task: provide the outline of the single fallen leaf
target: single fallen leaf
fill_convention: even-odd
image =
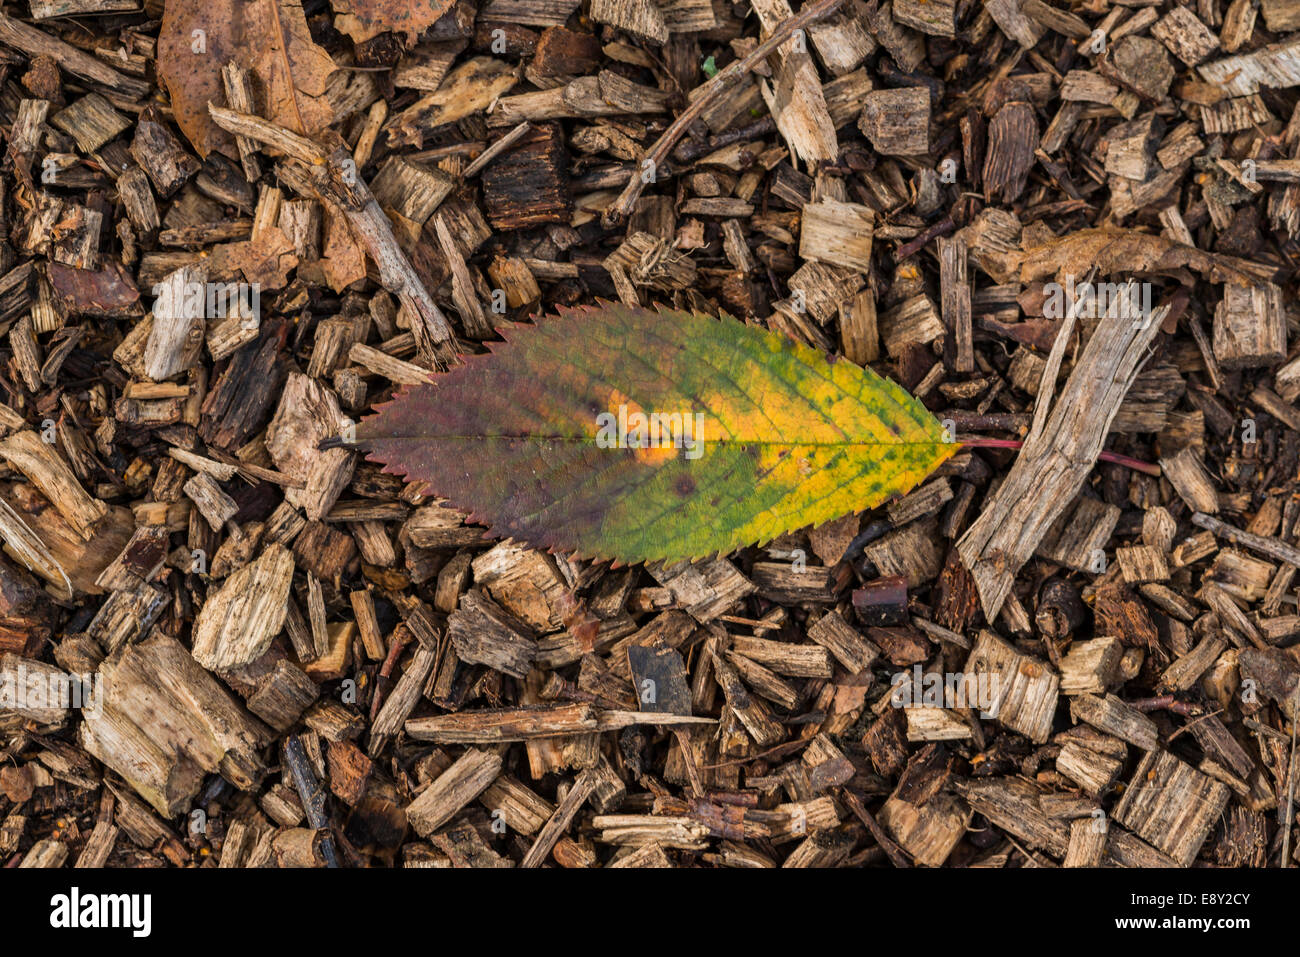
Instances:
[[[420,34],[431,26],[455,4],[455,0],[330,0],[336,15],[334,28],[348,35],[358,44],[386,32],[405,33],[407,45],[413,44]]]
[[[832,359],[772,332],[695,314],[607,305],[563,311],[559,317],[501,330],[507,340],[438,378],[407,390],[357,426],[355,441],[390,472],[407,476],[501,535],[537,547],[626,563],[699,557],[773,539],[781,533],[869,508],[910,489],[958,449],[935,418],[900,386],[850,362]]]
[[[173,0],[165,6],[157,47],[157,77],[167,89],[178,126],[202,157],[215,149],[238,158],[233,139],[211,121],[207,104],[226,105],[221,67],[232,61],[256,74],[265,101],[258,109],[270,120],[294,132],[311,135],[326,129],[335,117],[325,94],[328,80],[337,68],[327,52],[312,40],[300,0],[211,0],[203,2]]]

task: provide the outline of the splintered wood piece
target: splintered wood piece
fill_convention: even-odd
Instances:
[[[777,47],[770,58],[775,61],[772,84],[760,82],[760,90],[779,131],[795,156],[810,166],[834,159],[838,151],[835,127],[828,112],[820,80],[806,43],[791,42]],[[786,0],[753,0],[751,5],[765,31],[775,37],[777,29],[796,17]],[[801,15],[809,10],[810,4],[801,11]]]
[[[38,488],[81,538],[88,542],[92,539],[95,527],[109,512],[108,506],[86,492],[71,469],[55,450],[55,446],[47,442],[34,430],[27,429],[15,433],[0,441],[0,454],[12,467],[20,472]]]
[[[0,537],[4,540],[5,552],[55,587],[62,598],[71,599],[73,591],[73,584],[64,568],[41,539],[6,501],[0,498]],[[13,608],[6,613],[12,614]]]
[[[152,104],[140,115],[131,147],[131,154],[149,177],[160,196],[169,197],[182,187],[187,180],[200,170],[200,163],[188,152],[166,124],[159,109]]]
[[[604,843],[637,847],[651,845],[692,850],[702,849],[708,846],[709,827],[689,817],[675,817],[655,815],[630,815],[597,815],[592,818],[592,826],[601,829],[596,839]]]
[[[1033,49],[1046,32],[1046,28],[1022,12],[1022,5],[1016,0],[987,0],[983,7],[1005,35],[1025,49]]]
[[[1070,823],[1069,842],[1062,864],[1063,867],[1075,868],[1084,867],[1093,868],[1101,866],[1106,845],[1109,827],[1109,819],[1104,816],[1081,818]]]
[[[937,247],[940,262],[941,314],[947,333],[945,341],[945,362],[954,372],[967,373],[976,370],[973,351],[971,288],[968,278],[967,244],[963,236],[938,238]]]
[[[1159,460],[1163,475],[1183,500],[1197,513],[1215,513],[1219,511],[1218,496],[1212,480],[1203,463],[1202,457],[1195,448],[1188,446],[1171,457]]]
[[[1041,792],[1028,782],[1017,778],[986,779],[956,780],[953,785],[958,794],[976,811],[988,819],[990,823],[1012,835],[1033,849],[1043,850],[1055,857],[1065,857],[1070,840],[1066,824],[1046,816],[1039,802]]]
[[[1097,747],[1090,747],[1087,741],[1069,740],[1062,747],[1056,759],[1056,769],[1063,775],[1078,784],[1087,795],[1097,797],[1113,786],[1124,766],[1126,751],[1124,744],[1110,739],[1119,748],[1107,747],[1104,743]]]
[[[661,46],[668,41],[669,32],[659,7],[655,2],[640,2],[636,0],[593,0],[589,14],[592,20],[610,25],[641,39],[648,40]]]
[[[795,645],[783,642],[751,637],[737,636],[731,641],[733,651],[780,674],[798,677],[811,677],[830,678],[833,673],[831,655],[826,648],[815,645]]]
[[[714,719],[687,716],[597,709],[585,704],[556,704],[461,712],[443,716],[409,719],[404,728],[412,739],[455,744],[500,743],[569,736],[589,732],[616,730],[641,724],[665,725],[712,724]]]
[[[437,650],[420,647],[417,651],[371,724],[368,752],[371,757],[377,756],[387,742],[401,730],[417,704],[438,660]]]
[[[596,709],[586,704],[573,703],[528,707],[467,711],[441,716],[409,719],[405,725],[406,732],[412,739],[445,744],[462,743],[495,743],[561,736],[598,730]]]
[[[714,676],[724,695],[728,708],[758,747],[771,747],[784,737],[783,730],[771,715],[769,709],[748,693],[735,668],[714,650],[711,650]]]
[[[472,560],[473,578],[506,610],[537,632],[551,632],[562,626],[561,608],[566,590],[565,584],[553,563],[537,551],[508,540],[497,545]]]
[[[188,479],[183,488],[186,495],[194,502],[195,506],[214,531],[221,531],[225,525],[239,510],[238,504],[222,490],[216,480],[206,473],[200,473]]]
[[[728,611],[733,605],[758,589],[730,562],[724,558],[698,563],[683,562],[670,566],[656,566],[648,570],[671,594],[674,600],[695,619],[703,623],[709,622]]]
[[[246,713],[196,661],[182,644],[158,633],[142,642],[129,645],[101,665],[103,685],[101,710],[84,710],[78,736],[82,747],[119,774],[162,815],[171,818],[190,806],[206,774],[219,773],[239,789],[254,789],[266,771],[258,752],[269,739],[268,729]]]
[[[927,34],[946,37],[956,36],[956,23],[957,5],[956,0],[895,0],[892,7],[894,19],[906,26]]]
[[[1231,794],[1227,786],[1206,776],[1167,752],[1154,750],[1148,752],[1135,770],[1132,780],[1115,808],[1114,815],[1118,822],[1187,868],[1192,864],[1210,831],[1215,825]]]
[[[224,670],[249,664],[262,655],[283,626],[287,612],[287,604],[294,568],[293,556],[289,550],[278,544],[270,544],[258,559],[235,572],[199,611],[194,628],[193,656],[196,660],[211,670]]]
[[[832,610],[818,619],[808,631],[808,638],[827,649],[852,674],[857,674],[869,669],[880,655],[879,649],[850,626],[838,611]]]
[[[831,602],[843,586],[846,577],[841,569],[828,568],[823,566],[807,566],[800,568],[781,562],[756,562],[750,569],[751,580],[760,594],[772,600],[784,603]]]
[[[61,726],[73,708],[93,706],[93,701],[85,700],[93,691],[93,685],[74,691],[70,684],[71,677],[55,665],[14,654],[5,654],[0,657],[0,701],[5,702],[4,709],[45,726]]]
[[[508,773],[503,773],[479,796],[479,801],[495,814],[499,813],[506,826],[524,835],[536,834],[554,813],[555,807]]]
[[[974,732],[970,725],[954,713],[941,707],[929,707],[913,703],[904,709],[906,720],[906,739],[911,742],[932,742],[952,740],[967,740],[973,738]]]
[[[1213,332],[1213,347],[1215,358],[1225,368],[1242,368],[1272,365],[1286,358],[1286,326],[1280,286],[1270,283],[1249,286],[1227,283],[1224,287],[1224,294],[1214,313]]]
[[[1159,681],[1159,687],[1163,690],[1186,691],[1193,687],[1214,664],[1228,647],[1228,641],[1216,635],[1206,635],[1196,646],[1176,659],[1162,674]]]
[[[572,198],[568,187],[569,160],[562,135],[557,124],[543,123],[529,128],[511,149],[482,171],[481,178],[486,216],[490,224],[499,229],[514,230],[567,221],[572,211]]]
[[[1093,694],[1104,694],[1117,677],[1118,669],[1124,650],[1118,638],[1104,637],[1086,641],[1076,641],[1071,644],[1069,651],[1060,661],[1060,692],[1066,695]]]
[[[863,110],[858,123],[859,129],[869,140],[876,151],[883,154],[909,156],[925,154],[929,151],[930,95],[925,87],[908,87],[901,89],[872,91],[863,98]]]
[[[537,643],[527,627],[482,593],[473,590],[462,597],[458,608],[448,619],[448,635],[461,661],[483,664],[517,678],[523,678],[528,674],[537,653]]]
[[[540,829],[534,842],[520,862],[520,868],[535,868],[540,866],[570,825],[573,818],[595,791],[597,776],[593,769],[585,769],[577,778],[550,818]]]
[[[396,157],[389,157],[369,185],[375,200],[387,211],[391,211],[419,226],[423,226],[454,187],[454,180],[447,174],[436,168],[427,168]]]
[[[1169,571],[1164,553],[1144,545],[1116,549],[1116,557],[1119,564],[1122,577],[1126,583],[1133,584],[1166,581],[1169,577]]]
[[[1218,40],[1205,24],[1186,7],[1177,6],[1151,27],[1151,34],[1168,48],[1176,57],[1189,66],[1196,66],[1210,56],[1219,46]]]
[[[302,486],[286,489],[285,502],[302,509],[310,520],[317,520],[328,514],[352,476],[355,455],[346,448],[318,449],[321,440],[339,435],[350,421],[343,414],[333,390],[303,374],[290,373],[274,416],[267,428],[266,447],[276,467]]]
[[[239,112],[249,114],[255,113],[254,96],[250,72],[232,61],[222,67],[221,76],[227,104],[232,109]],[[262,169],[256,142],[245,136],[237,136],[235,139],[245,177],[251,184],[260,178]]]
[[[1090,694],[1082,694],[1070,699],[1070,715],[1077,721],[1081,720],[1101,731],[1126,741],[1145,751],[1151,751],[1158,746],[1159,738],[1156,726],[1150,718],[1111,694],[1107,694],[1102,697]]]
[[[320,690],[316,683],[303,670],[287,660],[281,660],[276,662],[270,673],[258,679],[255,690],[245,698],[250,712],[281,733],[288,731],[299,719],[305,710],[317,700]]]
[[[644,711],[684,715],[692,715],[692,699],[686,676],[685,666],[680,654],[672,648],[632,644],[626,650],[628,665],[639,708]]]
[[[943,558],[936,545],[935,522],[931,520],[922,520],[910,524],[889,533],[880,539],[867,545],[864,549],[864,555],[875,565],[882,576],[900,576],[906,579],[910,588],[918,588],[938,574],[942,568]]]
[[[1102,449],[1109,427],[1145,356],[1147,345],[1154,339],[1167,308],[1163,306],[1141,323],[1113,308],[1097,326],[1079,358],[1057,402],[1049,404],[1059,366],[1074,323],[1075,308],[1071,307],[1050,355],[1036,402],[1032,428],[1009,474],[957,546],[962,561],[974,576],[986,617],[995,617],[1009,594],[1017,572],[1032,555],[1056,519],[1074,501]]]
[[[982,630],[965,666],[966,688],[986,686],[992,694],[991,707],[980,701],[981,710],[1008,727],[1039,743],[1045,742],[1050,734],[1056,708],[1060,679],[1045,662],[1021,654],[988,630]]]
[[[502,763],[501,754],[480,749],[470,749],[425,788],[406,809],[406,816],[412,827],[422,836],[427,837],[449,821],[459,810],[482,794],[500,774]]]
[[[88,154],[96,152],[105,144],[130,126],[129,120],[117,111],[107,99],[98,93],[91,93],[75,101],[65,109],[50,117],[50,123],[73,137],[82,152]]]
[[[802,212],[799,253],[802,258],[834,264],[865,273],[871,272],[871,254],[875,214],[869,207],[823,198],[820,203],[804,205]]]
[[[986,198],[1000,197],[1003,203],[1013,203],[1024,190],[1029,172],[1035,164],[1035,152],[1040,144],[1036,115],[1032,105],[1022,100],[1013,100],[1002,105],[989,123],[987,149],[982,174]]]
[[[1300,38],[1291,37],[1285,41],[1262,47],[1248,54],[1226,57],[1199,65],[1197,69],[1203,79],[1230,96],[1244,96],[1256,93],[1262,88],[1279,89],[1300,85]]]
[[[954,796],[938,793],[918,806],[897,796],[891,796],[882,807],[878,816],[880,823],[918,865],[926,867],[941,867],[964,834],[973,812]]]

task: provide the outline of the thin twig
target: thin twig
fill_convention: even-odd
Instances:
[[[501,154],[509,149],[520,139],[529,132],[532,128],[528,122],[524,120],[509,132],[486,148],[480,155],[468,165],[461,176],[466,180],[473,178]]]
[[[731,63],[700,88],[697,96],[663,133],[643,158],[641,166],[653,171],[666,162],[677,143],[697,117],[720,96],[723,91],[753,69],[797,31],[834,13],[846,0],[819,0],[804,7],[799,14],[781,24],[772,34],[745,57]],[[602,224],[607,228],[616,228],[627,219],[647,182],[641,175],[634,173],[621,193],[602,213]]]
[[[912,866],[902,848],[886,834],[855,793],[845,788],[841,788],[840,792],[843,802],[850,810],[868,829],[896,868],[904,869]]]
[[[383,287],[396,295],[412,317],[411,330],[422,355],[435,364],[451,364],[458,359],[453,329],[426,288],[398,242],[390,222],[365,183],[346,144],[334,134],[328,148],[262,118],[209,104],[209,114],[218,127],[237,136],[244,136],[285,154],[299,166],[281,166],[278,171],[282,179],[290,176],[293,187],[313,191],[325,204],[342,212],[357,240],[364,246],[378,270]]]
[[[1300,566],[1300,550],[1293,547],[1277,539],[1258,535],[1236,528],[1202,512],[1195,512],[1191,519],[1192,523],[1210,531],[1218,537],[1224,538],[1233,543],[1288,564]]]

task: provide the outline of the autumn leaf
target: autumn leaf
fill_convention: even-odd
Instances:
[[[335,28],[351,37],[358,44],[385,32],[404,33],[409,46],[423,31],[430,27],[454,5],[455,0],[330,0],[336,13]]]
[[[167,89],[178,126],[202,157],[215,149],[236,158],[238,154],[231,137],[212,122],[207,104],[225,105],[226,99],[221,77],[222,67],[232,61],[254,73],[265,102],[257,105],[266,118],[294,132],[311,135],[326,129],[335,117],[325,94],[329,77],[337,68],[329,54],[312,40],[300,0],[167,0],[158,39],[157,66],[159,80]]]
[[[563,311],[560,317],[501,330],[507,340],[440,377],[404,392],[356,427],[356,441],[390,472],[404,475],[503,536],[560,552],[627,563],[700,557],[770,540],[781,533],[875,506],[914,486],[958,449],[924,407],[896,384],[845,360],[834,360],[772,332],[689,313],[607,305]]]

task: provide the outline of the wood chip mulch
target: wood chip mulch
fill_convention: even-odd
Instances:
[[[821,0],[795,31],[787,0],[403,0],[377,25],[348,0],[278,0],[281,33],[260,32],[251,2],[242,43],[217,42],[229,0],[35,0],[0,11],[0,618],[0,861],[7,866],[777,867],[1294,866],[1300,550],[1300,362],[1294,343],[1300,223],[1300,1]],[[1026,441],[1025,449],[966,448],[919,488],[884,507],[693,566],[611,568],[496,541],[347,448],[319,447],[404,386],[483,348],[503,323],[600,299],[732,314],[893,377],[963,437]],[[1059,297],[1087,281],[1141,284],[1136,322]],[[85,676],[90,701],[32,699],[70,676]],[[991,700],[953,699],[991,677]]]

